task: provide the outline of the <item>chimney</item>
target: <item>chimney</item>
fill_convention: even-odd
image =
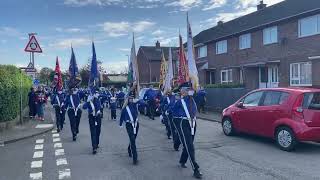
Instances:
[[[219,26],[223,25],[224,22],[220,20],[220,21],[217,22],[218,27]]]
[[[158,40],[156,43],[156,49],[160,49],[160,42]]]
[[[267,4],[264,4],[263,0],[262,0],[259,2],[261,3],[257,5],[257,11],[261,10],[267,7]]]

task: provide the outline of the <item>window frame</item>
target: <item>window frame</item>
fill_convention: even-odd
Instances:
[[[249,49],[251,48],[251,41],[252,43],[251,38],[251,33],[247,33],[247,34],[240,35],[239,38],[239,48],[240,50]],[[243,45],[243,39],[245,43]],[[245,44],[247,46],[242,46]]]
[[[228,41],[227,40],[224,40],[216,42],[216,55],[228,53]],[[225,51],[221,51],[221,52],[218,50],[223,50],[224,48],[224,43],[225,45]],[[219,48],[219,45],[221,45],[222,49]]]
[[[199,46],[197,49],[197,58],[202,58],[207,57],[207,45],[202,45],[204,46]],[[201,49],[205,49],[205,55],[201,56],[201,52],[200,54],[201,50]]]
[[[312,86],[312,62],[308,61],[309,62],[305,62],[291,63],[290,66],[290,79],[289,77],[290,82],[290,86]],[[311,67],[311,84],[302,84],[301,81],[301,65],[304,64],[309,64]],[[292,67],[296,65],[298,65],[298,77],[293,77],[293,74],[296,74],[291,70],[293,70]],[[292,81],[297,81],[300,83],[296,84],[292,83]]]
[[[288,92],[276,90],[266,90],[263,95],[260,106],[267,107],[276,106],[280,106],[287,102],[289,99],[291,94]],[[268,93],[280,93],[280,94],[277,104],[266,105],[264,104],[266,99],[266,97]],[[282,101],[280,101],[283,95],[287,95],[286,99]]]
[[[307,37],[315,35],[320,34],[320,14],[316,14],[318,15],[315,15],[303,18],[298,20],[298,37],[300,38]],[[316,32],[314,33],[309,34],[305,35],[302,35],[302,24],[303,20],[306,20],[311,19],[313,18],[317,18],[315,19],[316,21]]]
[[[252,92],[241,99],[239,102],[242,102],[244,107],[257,107],[261,106],[262,101],[265,93],[265,91],[255,91],[253,92]],[[250,96],[251,95],[255,94],[256,93],[262,93],[258,103],[256,106],[246,106],[245,102],[244,102],[246,98]]]
[[[220,75],[221,84],[222,83],[232,83],[233,81],[233,74],[232,69],[223,69],[225,70],[221,70]],[[223,77],[222,74],[225,73],[226,73],[226,79],[227,80],[223,81]]]
[[[271,27],[270,27],[263,29],[263,44],[266,45],[278,43],[279,39],[278,34],[278,26],[273,26]],[[272,30],[275,29],[276,31],[276,37],[275,39],[277,40],[273,41],[272,40]],[[269,36],[268,37],[270,41],[270,42],[266,40],[266,35],[271,35]]]

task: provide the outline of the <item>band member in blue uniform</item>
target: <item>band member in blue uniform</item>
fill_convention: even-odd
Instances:
[[[91,135],[92,149],[92,153],[95,154],[97,153],[97,148],[99,148],[99,141],[101,129],[101,115],[102,117],[101,108],[101,102],[99,99],[99,92],[98,90],[94,88],[92,91],[92,95],[89,95],[87,101],[83,106],[83,109],[87,109],[88,110],[88,114],[90,130]]]
[[[163,122],[164,123],[166,128],[166,132],[168,139],[171,139],[172,132],[172,128],[170,122],[170,118],[169,116],[173,114],[170,114],[171,110],[170,109],[173,103],[174,106],[175,100],[176,99],[171,99],[171,91],[168,90],[165,94],[166,95],[162,96],[160,104],[161,112],[162,112]]]
[[[148,91],[147,89],[144,95],[143,100],[145,100],[147,102],[148,106],[148,115],[150,119],[154,120],[154,116],[156,107],[155,96],[156,98],[156,93],[154,89],[153,90],[153,85],[150,85]]]
[[[112,97],[110,103],[111,117],[112,120],[116,121],[116,115],[117,105],[116,98],[114,97]]]
[[[136,140],[138,133],[139,129],[138,116],[138,112],[137,101],[139,100],[134,99],[135,95],[134,94],[134,88],[132,88],[128,95],[128,96],[122,110],[120,120],[120,126],[121,128],[124,122],[126,127],[126,128],[130,143],[129,142],[128,151],[129,157],[133,157],[133,163],[135,166],[138,162],[138,157],[136,147]]]
[[[183,146],[183,151],[179,162],[182,168],[186,168],[185,164],[189,157],[192,168],[194,172],[193,175],[195,178],[199,179],[203,178],[198,165],[195,159],[194,138],[196,131],[196,117],[197,109],[196,104],[193,98],[194,91],[189,83],[187,83],[182,85],[180,90],[182,98],[176,102],[173,108],[173,115],[176,121],[179,136],[182,142]]]
[[[81,107],[80,109],[81,104],[77,89],[76,88],[72,88],[70,91],[68,96],[66,96],[65,105],[65,106],[67,109],[68,116],[70,121],[70,125],[73,139],[73,141],[76,141],[77,135],[79,132],[79,126],[82,113]]]
[[[207,94],[205,90],[204,91],[203,87],[200,87],[200,88],[195,95],[195,100],[197,104],[197,108],[199,113],[203,112],[204,114],[205,112],[205,105],[207,100],[206,98],[206,94]]]
[[[51,102],[54,108],[55,108],[56,120],[57,132],[60,132],[63,128],[63,126],[65,118],[65,101],[65,94],[61,91],[63,90],[58,90],[57,92],[53,94],[51,98],[52,100]]]
[[[119,108],[122,108],[124,103],[125,94],[121,89],[117,95],[117,99]]]

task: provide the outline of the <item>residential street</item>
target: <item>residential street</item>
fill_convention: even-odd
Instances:
[[[87,113],[83,113],[80,128],[80,133],[77,142],[73,142],[71,137],[68,119],[65,128],[60,136],[51,132],[44,135],[10,144],[0,148],[1,157],[0,180],[23,180],[40,178],[39,172],[42,172],[42,179],[48,180],[63,179],[86,180],[118,180],[134,179],[138,180],[163,179],[193,179],[190,163],[187,169],[182,169],[177,165],[180,153],[173,150],[171,141],[166,138],[164,127],[158,120],[152,121],[140,115],[140,130],[137,141],[139,160],[138,166],[133,166],[127,154],[128,139],[125,129],[118,126],[118,122],[108,120],[109,110],[107,110],[102,124],[101,145],[97,155],[91,155],[90,137],[87,118]],[[296,152],[289,153],[281,151],[270,140],[244,135],[237,137],[227,137],[223,135],[219,123],[202,120],[198,120],[198,130],[195,142],[197,160],[204,175],[204,179],[245,179],[320,179],[320,174],[318,170],[320,162],[319,156],[320,145],[302,144]],[[34,151],[43,151],[43,157],[33,157],[39,155]],[[31,163],[33,161],[42,161],[42,168],[37,162]],[[43,144],[43,150],[38,146]]]

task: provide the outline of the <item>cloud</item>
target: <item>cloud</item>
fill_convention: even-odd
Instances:
[[[54,29],[58,32],[76,33],[79,32],[83,32],[83,30],[79,28],[62,28],[58,27]]]
[[[205,11],[214,9],[222,7],[225,5],[226,5],[227,1],[228,0],[211,0],[207,3],[209,4],[206,4],[202,10]]]
[[[13,36],[18,37],[16,36],[20,36],[24,35],[17,29],[12,27],[0,27],[0,35],[9,36]]]
[[[236,8],[239,9],[245,9],[250,7],[254,7],[252,6],[256,7],[258,5],[259,1],[255,0],[237,0],[236,4]],[[285,0],[264,0],[264,3],[268,5],[268,6],[273,5],[280,2],[281,2]]]
[[[126,70],[128,65],[128,61],[124,60],[126,61],[120,60],[115,60],[112,62],[105,62],[102,64],[103,68],[108,72],[106,73],[120,73]],[[125,55],[124,58],[125,59],[126,59]]]
[[[71,43],[73,47],[83,46],[86,45],[90,45],[91,41],[89,38],[70,38],[68,39],[63,39],[50,44],[49,43],[49,47],[62,49],[66,49],[71,47]]]
[[[175,0],[177,1],[173,1],[165,4],[165,6],[168,6],[177,7],[181,10],[179,11],[187,11],[194,7],[196,7],[200,5],[201,3],[202,5],[202,0]]]
[[[152,35],[158,36],[164,34],[164,31],[163,31],[159,29],[157,30],[153,32],[152,31]]]
[[[123,21],[121,22],[106,22],[101,25],[104,32],[106,32],[109,37],[118,37],[128,35],[130,31],[133,31],[138,33],[143,32],[148,29],[155,25],[155,23],[154,22],[146,21],[141,21],[130,23],[132,22]]]
[[[121,0],[64,0],[64,4],[74,6],[85,6],[89,5],[104,6],[116,4],[118,4],[123,1]]]
[[[117,50],[124,52],[130,52],[132,50],[129,48],[120,48]]]

